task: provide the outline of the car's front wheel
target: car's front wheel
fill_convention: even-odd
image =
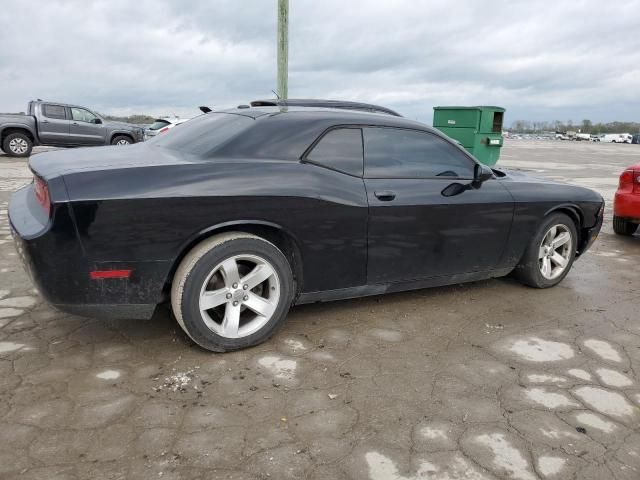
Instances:
[[[542,223],[536,234],[531,240],[520,262],[514,271],[514,276],[523,283],[534,288],[546,288],[554,286],[563,280],[570,270],[574,261],[577,247],[577,230],[574,221],[566,215],[561,213],[555,213],[546,218]]]
[[[630,222],[620,217],[614,216],[613,219],[613,228],[615,233],[619,235],[627,236],[631,236],[636,232],[638,228],[638,224]]]
[[[130,137],[123,135],[118,135],[113,138],[111,142],[111,145],[125,146],[133,143],[133,141]]]
[[[262,238],[242,232],[231,232],[215,236],[200,243],[189,252],[179,265],[172,284],[171,301],[175,317],[182,328],[192,340],[205,349],[218,352],[235,350],[255,345],[267,340],[284,322],[294,295],[294,284],[291,266],[283,253],[273,244]]]

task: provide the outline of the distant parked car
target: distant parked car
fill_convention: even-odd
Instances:
[[[606,134],[602,137],[601,142],[618,143],[631,143],[631,137],[633,137],[629,134]]]
[[[640,144],[640,134],[636,134],[632,136],[632,139],[631,143],[634,144]]]
[[[614,208],[613,227],[616,234],[629,236],[636,232],[640,223],[640,163],[628,167],[620,176],[619,185],[614,198]]]
[[[156,136],[156,135],[160,133],[164,133],[175,126],[185,122],[190,119],[184,119],[176,117],[165,117],[161,118],[155,119],[154,123],[145,129],[144,133],[144,137],[145,141]]]
[[[599,142],[601,141],[601,137],[597,135],[591,135],[590,137],[590,141],[595,142]]]
[[[64,146],[126,145],[143,141],[143,130],[139,127],[121,122],[107,121],[98,114],[85,107],[37,100],[29,102],[28,106],[27,115],[0,115],[0,145],[3,151],[10,156],[19,157],[25,157],[29,156],[34,145]]]

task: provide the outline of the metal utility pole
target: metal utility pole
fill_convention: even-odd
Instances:
[[[277,93],[280,99],[288,99],[288,22],[289,0],[278,0],[277,38]]]

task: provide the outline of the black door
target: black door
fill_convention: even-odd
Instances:
[[[514,205],[512,197],[497,179],[490,179],[477,188],[471,188],[454,195],[443,195],[443,190],[453,183],[468,185],[473,179],[475,162],[461,149],[438,136],[429,132],[392,128],[369,127],[364,129],[365,182],[369,204],[368,252],[367,283],[372,284],[493,270],[499,265],[511,227]]]

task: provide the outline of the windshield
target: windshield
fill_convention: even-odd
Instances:
[[[165,120],[155,120],[155,121],[152,125],[147,128],[150,130],[158,130],[170,124],[171,123]]]
[[[198,155],[204,155],[210,153],[252,125],[254,119],[242,115],[222,113],[209,113],[197,117],[178,128],[173,128],[166,133],[155,137],[149,142],[156,146]]]

